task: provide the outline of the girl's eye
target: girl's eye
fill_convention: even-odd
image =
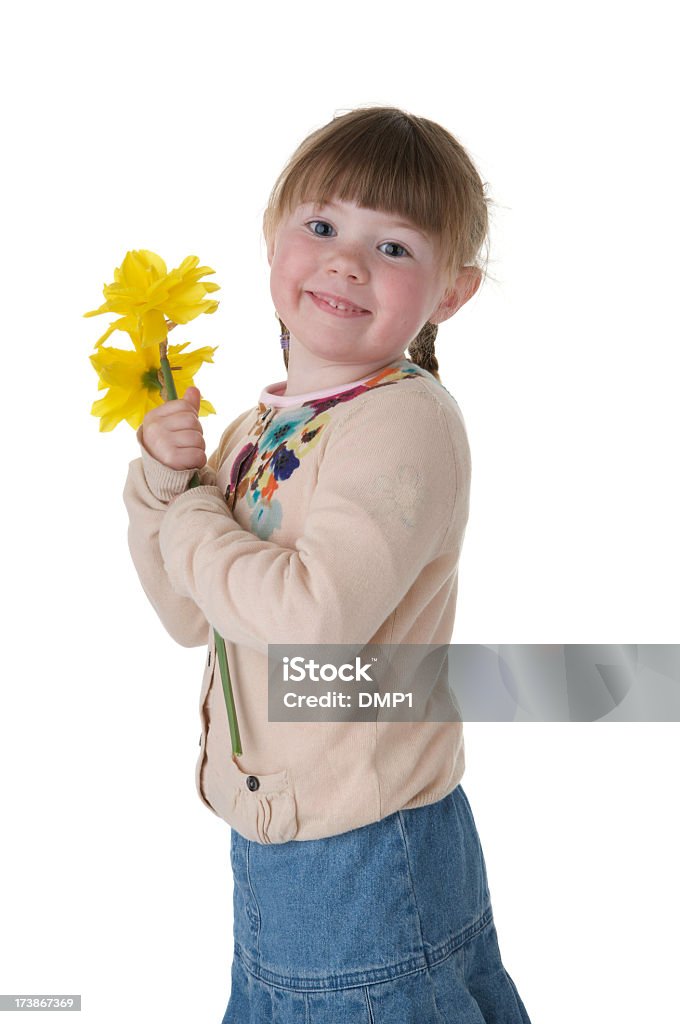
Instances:
[[[315,220],[308,222],[307,226],[311,229],[312,232],[322,237],[329,237],[331,232],[334,230],[331,225],[326,222],[319,220]],[[328,231],[324,230],[328,228]]]
[[[398,243],[387,242],[382,244],[379,248],[384,251],[383,247],[388,247],[389,251],[385,251],[385,255],[395,257],[402,258],[409,255],[406,249]]]

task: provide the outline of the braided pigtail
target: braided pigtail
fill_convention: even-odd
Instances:
[[[441,383],[438,371],[439,367],[435,352],[434,344],[439,326],[428,321],[408,347],[408,353],[413,362],[430,373]]]
[[[289,345],[290,335],[288,329],[277,313],[276,315],[279,322],[281,332],[280,337],[280,343],[283,355],[286,370],[288,369]]]

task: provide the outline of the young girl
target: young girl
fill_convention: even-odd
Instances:
[[[273,302],[279,319],[287,380],[264,387],[257,402],[232,421],[206,465],[197,389],[148,413],[138,434],[142,457],[131,462],[125,490],[131,554],[145,591],[169,633],[183,646],[209,645],[200,703],[202,730],[195,782],[203,803],[230,825],[234,896],[234,953],[231,994],[222,1024],[481,1024],[519,1024],[530,1019],[499,953],[482,848],[463,786],[464,752],[461,722],[395,721],[277,722],[268,717],[268,644],[449,644],[457,598],[457,572],[469,506],[470,460],[464,421],[455,400],[440,382],[434,344],[437,328],[475,294],[483,274],[475,263],[489,226],[481,178],[461,145],[439,125],[392,108],[363,108],[337,117],[300,144],[273,189],[264,219]],[[233,757],[212,627],[225,639],[243,753]],[[185,490],[196,467],[202,486]]]

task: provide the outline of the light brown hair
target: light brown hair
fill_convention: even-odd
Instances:
[[[332,121],[308,135],[293,153],[273,187],[262,223],[267,242],[274,238],[279,223],[302,202],[323,203],[332,199],[354,201],[360,206],[402,215],[431,236],[439,249],[441,261],[451,283],[462,266],[476,266],[486,276],[486,261],[481,267],[477,261],[489,229],[486,187],[461,143],[437,123],[392,107],[364,107],[336,116]],[[438,364],[433,348],[438,326],[427,322],[408,346],[409,358],[439,379]],[[284,350],[284,362],[288,366],[288,350]],[[282,331],[287,329],[280,319]]]

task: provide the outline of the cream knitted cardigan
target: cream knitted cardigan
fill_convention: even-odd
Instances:
[[[169,634],[183,646],[208,645],[199,705],[202,731],[195,783],[203,803],[245,837],[264,844],[319,839],[371,823],[397,811],[436,802],[455,788],[464,773],[464,741],[460,722],[268,722],[268,644],[449,644],[456,608],[459,559],[469,510],[470,456],[464,420],[455,399],[432,375],[404,358],[362,381],[307,395],[283,396],[284,381],[263,390],[257,404],[233,420],[200,475],[201,486],[186,491],[192,471],[172,471],[153,458],[140,443],[141,457],[131,461],[123,495],[129,516],[128,544],[141,584]],[[224,637],[244,753],[232,760],[226,708],[214,652],[211,625]]]

